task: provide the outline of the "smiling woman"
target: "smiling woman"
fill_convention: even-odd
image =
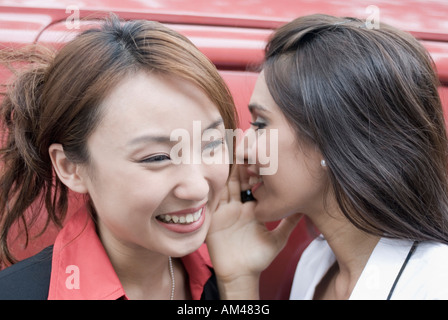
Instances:
[[[156,22],[142,21],[122,22],[114,15],[99,28],[87,30],[70,42],[56,54],[35,46],[28,51],[1,52],[2,61],[7,63],[22,58],[31,63],[4,94],[0,118],[8,129],[2,154],[3,168],[0,184],[1,260],[6,263],[16,262],[9,249],[8,236],[12,226],[21,221],[29,229],[30,213],[36,215],[45,205],[48,220],[62,226],[67,209],[69,190],[86,195],[87,204],[65,223],[54,244],[36,256],[15,264],[0,273],[0,298],[30,299],[152,299],[218,298],[216,284],[204,241],[210,224],[210,216],[228,177],[229,165],[224,163],[175,164],[169,155],[174,142],[169,140],[172,130],[181,129],[193,134],[194,122],[199,121],[205,127],[213,126],[220,142],[212,141],[202,144],[199,150],[191,149],[192,153],[205,151],[219,157],[232,151],[225,142],[224,129],[236,129],[236,113],[231,96],[213,64],[186,38]]]

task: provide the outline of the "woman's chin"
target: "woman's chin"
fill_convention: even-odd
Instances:
[[[287,209],[283,206],[279,206],[277,209],[275,206],[269,205],[263,205],[267,202],[265,201],[261,201],[263,202],[257,202],[254,213],[255,217],[259,222],[266,223],[279,221],[284,218],[291,215],[292,214],[291,210],[285,210]]]

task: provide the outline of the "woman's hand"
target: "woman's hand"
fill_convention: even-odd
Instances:
[[[229,299],[255,299],[259,298],[258,287],[260,273],[267,268],[284,246],[291,233],[301,218],[300,214],[293,215],[282,220],[280,224],[273,230],[268,230],[264,224],[256,220],[254,213],[256,201],[242,203],[240,198],[241,186],[248,186],[246,180],[244,167],[240,165],[234,165],[227,186],[213,215],[212,222],[206,241],[208,246],[220,290],[221,297]]]

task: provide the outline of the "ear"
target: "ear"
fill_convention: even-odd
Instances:
[[[88,191],[85,181],[85,177],[81,173],[81,169],[80,165],[75,163],[71,161],[66,157],[65,153],[61,144],[52,144],[49,148],[49,154],[54,168],[56,173],[61,181],[70,189],[76,192],[81,193],[87,193]]]

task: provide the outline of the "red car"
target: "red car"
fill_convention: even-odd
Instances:
[[[93,23],[94,18],[107,16],[108,12],[114,12],[122,19],[143,19],[159,21],[189,37],[217,66],[233,94],[240,115],[240,126],[244,129],[248,127],[250,118],[247,106],[257,75],[257,69],[262,61],[266,40],[275,28],[299,16],[317,13],[322,13],[340,16],[354,16],[360,18],[373,25],[380,20],[407,31],[416,36],[429,51],[436,64],[441,85],[440,90],[445,113],[448,117],[448,4],[445,0],[419,1],[371,0],[367,1],[351,0],[343,1],[271,0],[243,1],[229,0],[201,0],[181,1],[177,0],[143,1],[99,1],[87,0],[81,1],[65,0],[51,1],[0,0],[0,48],[9,47],[18,47],[37,42],[59,47]],[[261,282],[261,297],[265,299],[288,299],[295,267],[302,252],[312,239],[302,221],[292,235],[285,249],[262,275]],[[50,227],[43,236],[32,240],[28,246],[24,249],[24,238],[19,235],[11,239],[16,257],[22,259],[34,254],[53,242],[57,231],[55,227]],[[73,213],[82,203],[73,194],[69,214]],[[0,80],[3,84],[10,74],[6,69],[0,69]],[[38,234],[40,230],[37,224],[33,234]]]

